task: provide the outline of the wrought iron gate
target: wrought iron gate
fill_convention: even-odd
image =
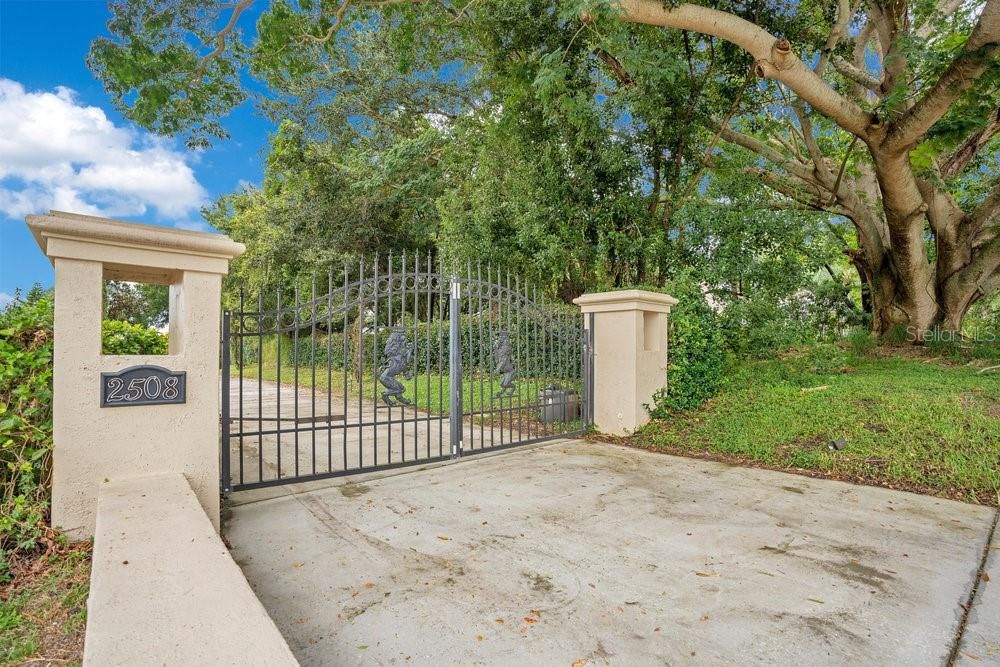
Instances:
[[[238,308],[222,315],[222,488],[223,492],[304,481],[434,461],[582,433],[592,421],[592,339],[581,314],[522,285],[519,279],[486,266],[446,267],[430,258],[404,256],[362,261],[297,287],[292,293],[240,294]]]

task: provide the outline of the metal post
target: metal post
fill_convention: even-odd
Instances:
[[[449,303],[450,314],[449,329],[449,347],[450,431],[451,454],[454,458],[462,454],[462,369],[460,311],[461,285],[458,279],[453,276],[450,283],[451,287]]]
[[[230,353],[229,345],[231,312],[227,310],[223,314],[222,324],[221,347],[221,460],[220,481],[221,491],[224,496],[231,492],[230,447]]]

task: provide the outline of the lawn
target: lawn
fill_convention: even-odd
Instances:
[[[26,564],[17,571],[13,582],[0,585],[0,665],[45,664],[81,664],[86,620],[86,602],[89,591],[90,559],[90,544],[84,543],[65,548]]]
[[[519,378],[515,380],[513,396],[501,399],[492,399],[501,389],[499,376],[494,375],[471,378],[466,373],[462,383],[464,412],[506,408],[531,405],[538,400],[538,394],[549,385],[559,385],[571,387],[572,383],[556,378]],[[397,378],[406,389],[404,395],[415,402],[419,409],[435,414],[445,414],[449,412],[450,382],[446,369],[442,375],[421,373],[408,380],[401,375]],[[331,377],[327,376],[326,368],[317,368],[315,382],[311,367],[299,367],[297,380],[301,391],[315,386],[320,391],[327,391],[342,400],[345,391],[343,370],[334,369]],[[385,389],[371,374],[363,376],[362,389],[366,398],[381,401],[381,394]],[[296,379],[294,367],[283,365],[281,369],[282,387],[288,387],[290,395]],[[359,387],[356,377],[351,373],[347,379],[346,393],[349,399],[357,400]],[[279,378],[275,365],[263,365],[260,374],[263,379],[274,382]],[[257,379],[258,369],[256,364],[245,366],[243,377],[247,379]],[[234,388],[238,382],[238,370],[234,368],[230,381]]]
[[[632,445],[655,450],[786,470],[1000,506],[1000,372],[981,373],[979,367],[911,356],[855,357],[830,346],[788,355],[782,360],[744,363],[731,369],[724,390],[700,409],[649,424],[629,439]],[[829,444],[839,439],[847,445],[833,451]]]

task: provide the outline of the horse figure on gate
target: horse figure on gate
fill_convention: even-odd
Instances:
[[[516,375],[513,359],[513,352],[509,334],[506,330],[500,330],[493,350],[497,365],[494,372],[503,375],[500,385],[500,391],[494,395],[494,399],[513,396],[515,389],[513,385]]]
[[[384,361],[379,370],[379,382],[387,389],[381,395],[384,402],[390,406],[396,405],[393,398],[403,405],[412,405],[411,401],[404,396],[405,388],[396,376],[402,373],[407,380],[411,379],[413,375],[410,365],[415,346],[409,341],[401,327],[394,327],[386,342],[383,354]]]

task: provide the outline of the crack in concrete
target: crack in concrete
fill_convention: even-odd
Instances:
[[[972,588],[965,604],[961,606],[963,610],[958,628],[945,664],[950,667],[955,664],[969,619],[969,615],[974,605],[977,594],[982,583],[984,574],[996,532],[997,525],[1000,520],[1000,509],[994,512],[993,521],[989,531]]]

